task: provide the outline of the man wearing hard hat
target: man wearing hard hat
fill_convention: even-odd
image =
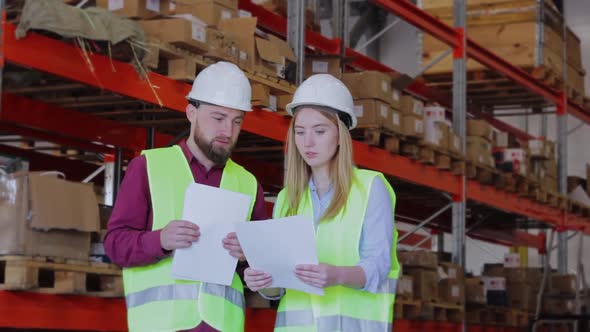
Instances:
[[[149,150],[130,162],[119,192],[104,241],[106,253],[114,262],[123,267],[123,276],[127,309],[128,326],[131,331],[244,331],[244,300],[242,283],[236,273],[231,287],[214,284],[174,280],[170,275],[171,254],[175,249],[190,247],[200,236],[199,227],[191,222],[179,220],[182,214],[186,187],[193,181],[203,184],[243,193],[251,196],[250,220],[267,219],[262,188],[254,176],[229,158],[238,137],[245,112],[251,111],[251,87],[244,73],[235,65],[227,62],[219,62],[204,69],[195,79],[191,90],[187,97],[186,115],[191,125],[190,137],[174,147]],[[223,241],[224,246],[232,256],[243,261],[244,257],[235,233],[230,233]]]

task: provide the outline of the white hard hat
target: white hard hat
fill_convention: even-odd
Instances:
[[[252,111],[251,102],[251,87],[249,82],[242,70],[232,63],[220,61],[205,68],[195,77],[191,90],[186,98],[193,100],[244,111]]]
[[[333,76],[328,74],[317,74],[311,76],[302,83],[295,92],[292,102],[287,105],[286,110],[291,116],[296,107],[305,105],[316,106],[322,106],[331,108],[349,115],[351,119],[351,124],[348,129],[356,128],[357,120],[354,110],[354,105],[352,95],[346,86],[339,80]]]

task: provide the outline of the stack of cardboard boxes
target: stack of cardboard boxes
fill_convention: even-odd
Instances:
[[[229,61],[238,65],[243,69],[252,72],[258,72],[273,77],[291,80],[296,60],[294,54],[285,41],[273,35],[260,32],[257,28],[257,19],[252,17],[238,17],[238,0],[192,0],[174,1],[170,0],[152,1],[143,0],[111,1],[98,1],[97,5],[127,17],[139,19],[138,24],[142,27],[149,38],[181,47],[197,54],[203,54],[213,59]],[[196,69],[193,65],[187,68],[187,59],[175,59],[168,62],[168,76],[186,78],[195,77]]]
[[[553,274],[551,277],[551,281],[548,293],[543,299],[543,311],[552,314],[571,314],[575,313],[575,298],[577,291],[577,281],[575,275],[565,275]]]
[[[449,152],[454,155],[459,155],[461,151],[460,140],[458,136],[453,131],[451,122],[446,119],[446,111],[443,107],[437,106],[425,106],[423,112],[424,120],[424,141],[426,144],[433,145],[441,150],[445,152]]]
[[[438,259],[435,253],[421,250],[422,251],[404,252],[398,252],[398,259],[402,267],[403,275],[410,276],[413,284],[413,299],[426,302],[439,302],[439,287],[438,283],[439,279],[438,272]]]
[[[399,92],[392,90],[392,78],[387,74],[376,71],[367,71],[363,72],[345,73],[342,76],[342,81],[349,89],[354,99],[355,111],[359,127],[379,127],[399,134],[401,130],[401,118],[399,112],[393,110],[392,105],[399,103]]]
[[[484,275],[494,278],[502,279],[505,281],[506,299],[505,305],[512,308],[528,312],[535,312],[538,301],[537,296],[541,287],[543,274],[542,269],[538,268],[522,267],[520,263],[520,259],[519,254],[506,254],[504,264],[486,264],[484,267]],[[488,293],[488,305],[490,299]]]
[[[424,139],[424,102],[409,95],[405,95],[401,97],[399,104],[399,110],[402,116],[401,129],[403,135],[419,139]]]
[[[464,284],[465,278],[463,270],[460,266],[447,262],[439,262],[437,254],[433,252],[420,250],[411,252],[403,251],[398,252],[398,259],[402,266],[403,276],[402,278],[404,286],[398,285],[398,296],[399,298],[401,289],[402,299],[412,299],[427,302],[440,302],[448,304],[459,305],[465,303],[465,288]]]
[[[526,144],[529,157],[530,173],[540,182],[540,186],[542,190],[550,192],[558,192],[557,183],[557,166],[555,144],[554,142],[544,139],[535,139],[533,140],[529,140]]]
[[[466,160],[483,165],[494,167],[495,165],[492,153],[492,129],[489,123],[483,120],[467,120],[467,139]]]

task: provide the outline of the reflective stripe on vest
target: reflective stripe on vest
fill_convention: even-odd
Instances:
[[[127,295],[126,300],[127,308],[131,308],[155,301],[186,300],[197,300],[201,291],[199,284],[173,284],[171,285],[157,286]],[[232,288],[210,283],[204,283],[202,286],[202,292],[216,296],[221,297],[239,307],[244,309],[244,302],[242,294],[238,291]]]
[[[287,312],[278,312],[275,324],[275,327],[280,328],[298,327],[313,326],[314,322],[316,322],[318,331],[329,331],[356,332],[361,331],[365,332],[378,331],[392,331],[392,324],[384,322],[370,320],[366,320],[352,317],[342,316],[326,316],[315,319],[314,318],[312,310],[294,310]]]

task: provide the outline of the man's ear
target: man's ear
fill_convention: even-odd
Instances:
[[[185,112],[188,120],[191,121],[195,117],[197,109],[192,105],[191,104],[187,104],[186,109],[185,107]]]

